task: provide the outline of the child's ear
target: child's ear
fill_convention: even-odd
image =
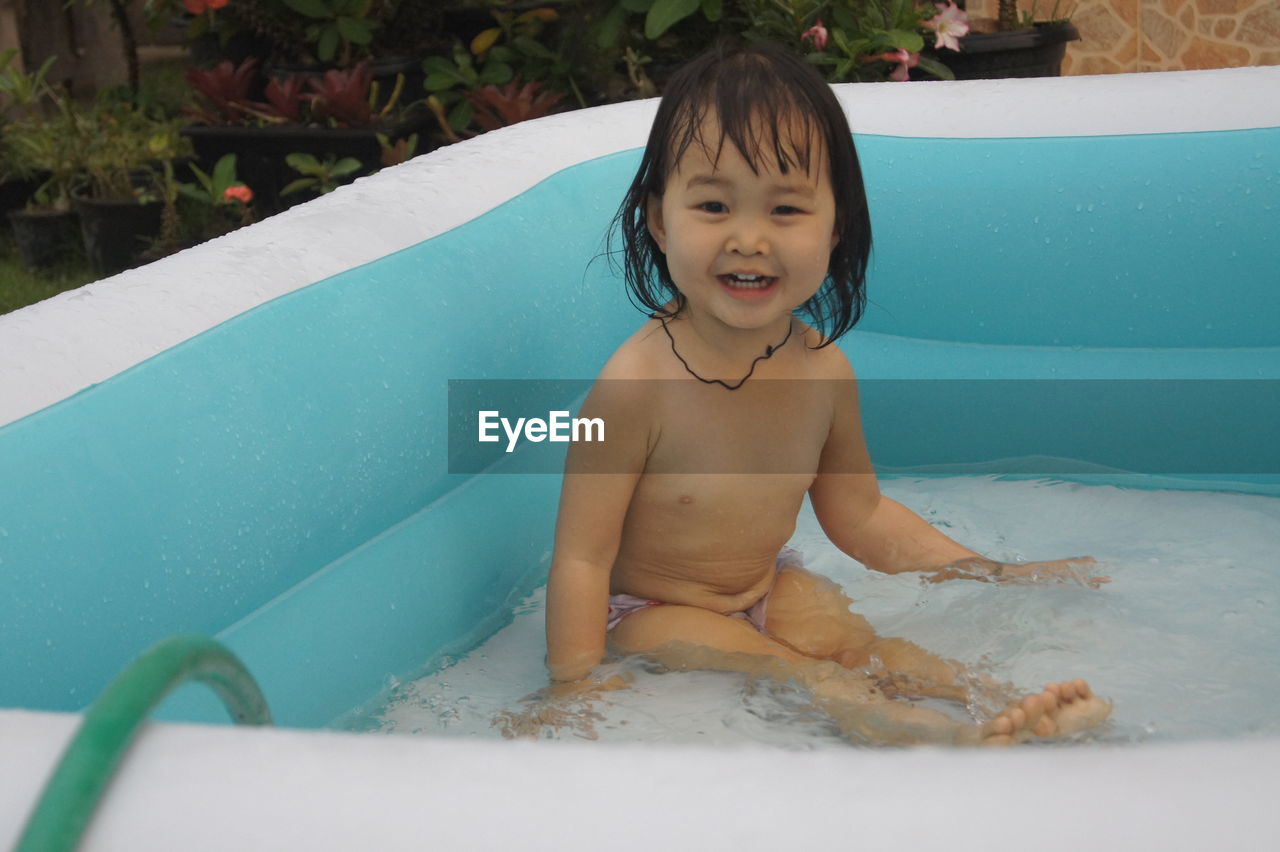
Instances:
[[[665,254],[666,250],[666,234],[662,212],[661,196],[651,194],[646,197],[645,208],[645,215],[646,225],[652,237],[658,244],[661,251]]]

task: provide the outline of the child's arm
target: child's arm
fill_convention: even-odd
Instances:
[[[569,682],[585,678],[604,656],[610,575],[620,544],[624,520],[648,453],[648,428],[640,393],[644,383],[598,382],[582,407],[579,417],[600,417],[605,423],[604,443],[574,442],[569,447],[556,527],[554,552],[549,575],[546,618],[548,651],[547,662],[552,681]]]
[[[887,573],[926,571],[931,582],[961,578],[997,582],[1024,582],[1045,579],[1076,579],[1094,586],[1107,579],[1088,576],[1094,561],[1088,557],[1052,562],[1009,564],[990,560],[952,540],[907,507],[880,494],[863,435],[853,370],[841,352],[832,358],[839,363],[840,378],[847,381],[848,392],[842,390],[835,401],[831,429],[820,459],[819,472],[809,492],[813,508],[826,534],[836,546],[871,569]]]

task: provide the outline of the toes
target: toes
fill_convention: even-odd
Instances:
[[[1027,721],[1033,724],[1038,719],[1043,715],[1045,708],[1041,695],[1028,695],[1021,701],[1021,707],[1026,715]]]
[[[1035,736],[1044,738],[1056,735],[1059,731],[1059,726],[1054,715],[1058,706],[1055,698],[1049,696],[1045,712],[1033,727],[1032,732]]]
[[[1077,679],[1072,683],[1080,699],[1087,699],[1092,697],[1092,691],[1087,682],[1082,679]]]

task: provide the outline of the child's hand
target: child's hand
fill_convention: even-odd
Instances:
[[[1014,564],[1002,563],[1003,571],[1002,576],[993,579],[997,582],[1026,583],[1051,582],[1075,582],[1095,589],[1110,581],[1108,577],[1094,574],[1097,563],[1093,557],[1084,556],[1063,560]]]
[[[926,574],[924,578],[927,582],[935,583],[953,579],[972,579],[985,582],[1023,584],[1050,582],[1075,582],[1095,589],[1110,581],[1108,577],[1092,573],[1098,562],[1092,557],[1085,556],[1063,560],[1023,563],[1003,563],[983,558],[968,558],[949,563]]]
[[[532,702],[525,710],[518,712],[508,710],[499,712],[491,723],[499,727],[504,738],[539,738],[546,727],[555,730],[567,728],[584,738],[598,739],[593,723],[604,718],[588,705],[606,692],[627,688],[633,680],[629,674],[621,676],[615,675],[603,680],[591,677],[571,682],[556,682],[522,699],[522,702]]]

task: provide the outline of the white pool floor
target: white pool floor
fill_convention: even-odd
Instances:
[[[1096,590],[1077,585],[1008,586],[965,581],[925,584],[914,573],[892,576],[868,571],[830,545],[807,504],[790,544],[805,553],[807,567],[837,580],[881,634],[905,637],[948,658],[960,660],[1028,692],[1051,680],[1084,677],[1116,707],[1105,728],[1082,739],[1109,742],[1280,736],[1280,620],[1274,614],[1280,591],[1280,499],[1233,493],[1143,490],[1058,482],[958,478],[884,481],[881,489],[962,543],[995,559],[1014,562],[1092,555],[1111,582]],[[658,671],[638,660],[610,664],[634,677],[632,688],[607,694],[579,726],[542,730],[543,738],[592,738],[607,741],[725,744],[764,743],[791,749],[845,744],[832,723],[810,707],[798,690],[727,673]],[[433,736],[500,737],[496,715],[528,706],[521,700],[546,684],[542,589],[518,606],[512,622],[473,652],[415,680],[394,683],[364,711],[339,723],[345,729]]]

